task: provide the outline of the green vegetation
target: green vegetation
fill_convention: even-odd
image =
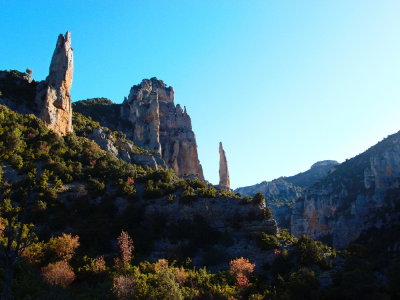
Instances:
[[[373,260],[371,252],[363,246],[354,244],[340,253],[322,243],[303,236],[297,239],[286,230],[282,230],[277,234],[261,233],[259,238],[249,235],[247,247],[252,247],[257,243],[269,263],[257,266],[248,258],[228,257],[221,248],[232,246],[235,242],[231,232],[213,228],[202,214],[170,224],[164,215],[155,210],[145,218],[145,209],[157,201],[170,210],[182,204],[183,212],[196,202],[207,206],[218,201],[235,201],[242,204],[228,226],[239,229],[244,220],[266,223],[263,219],[272,219],[271,211],[266,207],[262,210],[265,199],[263,194],[242,198],[228,190],[219,190],[200,180],[178,178],[172,170],[155,170],[125,162],[102,150],[92,141],[86,138],[100,124],[79,113],[74,114],[75,133],[61,137],[44,127],[41,121],[32,115],[20,115],[0,105],[0,251],[0,285],[4,295],[10,294],[16,299],[259,299],[353,299],[359,297],[366,299],[396,299],[399,295],[399,262],[395,258],[390,260],[391,267],[383,270]],[[169,240],[177,249],[166,257],[147,262],[146,257],[154,250],[155,241]],[[128,141],[123,134],[104,128],[116,143]],[[202,267],[194,267],[190,261],[199,251],[204,253]],[[322,282],[327,271],[334,275],[331,283]],[[260,214],[242,215],[240,210],[247,208]],[[219,271],[210,272],[205,266],[217,266]],[[113,105],[104,100],[99,100],[102,106]],[[389,197],[395,199],[399,191],[394,191]],[[385,280],[380,280],[378,274],[383,274]]]

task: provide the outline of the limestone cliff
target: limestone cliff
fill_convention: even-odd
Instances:
[[[365,152],[335,167],[335,170],[324,179],[306,190],[303,197],[296,201],[291,217],[291,230],[294,235],[306,234],[314,238],[322,239],[332,243],[335,247],[342,248],[358,238],[364,232],[373,228],[388,228],[400,222],[400,132],[390,136]]]
[[[174,92],[172,87],[167,87],[164,82],[155,78],[149,80],[145,79],[138,85],[133,86],[128,97],[121,106],[121,119],[130,126],[122,125],[118,125],[120,129],[139,146],[145,149],[152,150],[161,153],[162,157],[168,166],[174,170],[178,176],[195,176],[201,179],[204,179],[201,165],[198,158],[196,139],[192,128],[190,116],[186,113],[186,108],[183,110],[179,104],[175,106],[174,101]]]
[[[73,69],[73,51],[71,45],[71,35],[69,31],[64,35],[60,34],[58,38],[51,62],[48,76],[45,81],[40,83],[37,87],[37,92],[35,101],[39,110],[38,117],[42,119],[48,128],[53,130],[61,135],[65,135],[72,132],[72,115],[70,89],[72,85]]]
[[[237,188],[234,193],[239,193],[245,196],[253,196],[257,193],[260,192],[265,195],[268,205],[272,210],[275,217],[280,227],[286,228],[290,227],[291,210],[293,205],[297,199],[302,197],[305,189],[326,177],[338,164],[336,161],[328,160],[327,160],[314,163],[309,170],[297,174],[293,176],[277,178],[271,181],[264,181],[258,184],[250,186]]]
[[[226,189],[230,189],[230,180],[228,168],[227,160],[225,152],[222,145],[222,142],[220,142],[219,145],[219,152],[220,156],[219,167],[219,176],[220,178],[219,183],[219,187],[222,188]]]

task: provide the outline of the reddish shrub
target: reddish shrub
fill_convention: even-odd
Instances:
[[[251,274],[254,270],[255,264],[250,263],[250,261],[246,258],[241,257],[234,260],[230,261],[230,270],[234,275],[241,274],[246,275],[246,276]]]
[[[75,274],[70,266],[67,261],[63,260],[55,263],[51,263],[46,266],[42,268],[42,273],[43,279],[47,284],[52,285],[57,285],[65,288],[73,282],[75,278]]]
[[[133,241],[132,239],[127,232],[124,231],[123,230],[117,239],[120,250],[120,259],[116,259],[115,262],[118,264],[122,264],[122,266],[127,266],[130,262],[132,258],[133,248],[134,250]]]
[[[242,289],[246,288],[250,285],[249,280],[246,275],[240,273],[236,275],[236,280],[235,285],[238,289]]]

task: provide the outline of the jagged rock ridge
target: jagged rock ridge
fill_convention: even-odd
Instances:
[[[317,238],[332,243],[335,247],[342,248],[354,241],[364,232],[373,228],[389,228],[400,223],[400,132],[390,136],[361,154],[335,167],[336,169],[322,180],[306,190],[303,197],[298,200],[293,208],[291,218],[291,230],[294,235],[306,234],[313,238]]]

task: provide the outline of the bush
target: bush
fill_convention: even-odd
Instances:
[[[327,253],[330,249],[329,247],[318,241],[313,240],[304,235],[302,235],[298,240],[296,247],[296,252],[300,264],[308,266],[309,265],[316,264],[324,268],[331,268],[331,262],[326,259]]]
[[[261,193],[259,192],[255,194],[252,200],[253,203],[257,205],[261,205],[261,204],[265,203],[265,196]]]
[[[287,285],[292,299],[308,299],[306,300],[318,299],[318,295],[319,281],[315,274],[315,272],[306,268],[302,268],[297,271],[291,274],[290,275]]]
[[[199,197],[204,198],[215,198],[217,196],[217,192],[215,188],[213,187],[209,187],[207,188],[200,188],[197,190],[198,192]]]
[[[273,217],[272,211],[267,207],[266,207],[263,209],[263,213],[264,219],[269,220],[271,220]]]
[[[46,266],[42,268],[42,273],[43,279],[47,284],[52,285],[56,285],[65,288],[71,284],[75,279],[75,274],[72,269],[70,265],[64,260],[55,263],[51,263]]]
[[[58,259],[66,260],[67,261],[71,259],[75,253],[76,249],[80,246],[79,240],[79,236],[72,236],[71,234],[67,234],[63,233],[61,236],[57,237],[52,237],[49,241],[47,246],[49,250],[50,250],[55,254]]]

